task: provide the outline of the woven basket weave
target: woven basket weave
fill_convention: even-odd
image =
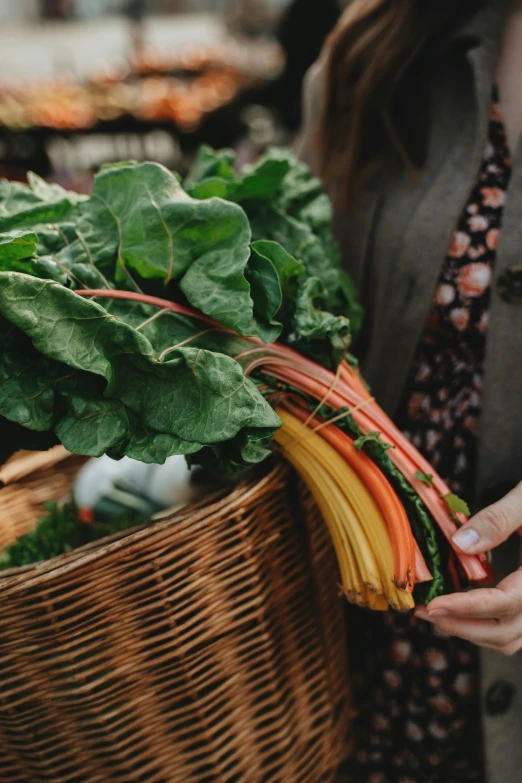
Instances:
[[[40,564],[0,574],[0,783],[316,783],[332,781],[345,754],[350,702],[342,603],[337,596],[337,567],[328,534],[313,502],[285,465],[279,463],[242,481],[231,494]],[[2,546],[34,524],[44,502],[67,489],[81,462],[61,454],[50,466],[32,454],[6,467],[10,484],[0,491],[0,531]]]

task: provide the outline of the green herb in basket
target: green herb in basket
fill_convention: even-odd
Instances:
[[[52,501],[46,505],[46,515],[41,518],[35,529],[22,536],[0,555],[0,570],[14,568],[47,560],[102,538],[127,529],[146,520],[131,512],[122,514],[104,522],[85,523],[79,518],[77,505],[72,501],[62,504]]]

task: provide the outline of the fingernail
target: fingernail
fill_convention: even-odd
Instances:
[[[422,608],[415,611],[415,616],[419,619],[430,623],[434,623],[436,622],[434,618],[431,618],[428,614],[426,609]]]
[[[428,612],[429,617],[435,617],[448,616],[452,613],[448,610],[444,609],[435,609]]]
[[[455,533],[452,539],[453,543],[462,551],[467,552],[476,546],[480,540],[480,534],[473,528],[463,527]]]

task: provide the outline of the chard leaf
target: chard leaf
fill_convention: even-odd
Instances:
[[[175,437],[197,444],[216,443],[233,439],[244,429],[267,431],[280,426],[280,420],[250,380],[244,376],[240,365],[230,357],[197,348],[178,348],[168,355],[168,361],[160,361],[147,338],[131,327],[112,316],[98,304],[84,299],[60,285],[15,273],[0,273],[0,314],[28,336],[39,353],[70,368],[102,377],[106,382],[104,397],[121,402],[136,415],[144,428]],[[66,380],[52,375],[51,381],[38,372],[39,399],[52,394],[56,385]],[[50,399],[48,417],[43,428],[50,426],[53,414]],[[13,395],[7,394],[1,414],[11,418],[4,410]],[[6,383],[11,382],[15,373],[6,370]]]
[[[201,202],[192,202],[198,205],[198,223],[187,229],[187,239],[197,255],[188,268],[180,283],[180,288],[192,305],[223,324],[242,334],[252,334],[253,304],[250,294],[250,287],[245,276],[245,269],[250,256],[250,244],[251,234],[248,219],[239,206],[217,199]],[[235,306],[230,306],[232,300]]]
[[[5,232],[14,228],[31,227],[44,223],[56,223],[73,214],[76,206],[83,201],[86,197],[64,190],[61,186],[54,184],[49,184],[33,174],[29,174],[29,185],[0,180],[0,231]]]
[[[94,457],[107,453],[116,458],[126,455],[147,462],[164,462],[169,455],[191,453],[201,448],[200,444],[184,441],[180,438],[148,430],[131,411],[119,400],[103,398],[105,385],[101,378],[73,369],[65,364],[53,361],[38,353],[17,334],[4,335],[4,349],[0,355],[0,407],[3,417],[2,432],[6,451],[2,450],[3,460],[18,448],[45,449],[60,442],[71,452]]]
[[[323,190],[321,182],[313,176],[309,168],[289,150],[273,148],[254,166],[235,174],[230,169],[234,162],[232,158],[227,158],[227,170],[220,169],[219,154],[207,149],[203,153],[204,165],[199,161],[185,184],[192,196],[202,199],[218,196],[242,204],[251,222],[254,240],[274,240],[281,244],[291,255],[304,263],[307,275],[320,279],[326,294],[325,307],[335,315],[344,315],[350,319],[352,333],[356,333],[361,329],[363,312],[358,302],[352,281],[342,269],[340,253],[331,233],[332,211],[330,200]]]
[[[155,355],[159,356],[165,354],[164,358],[168,357],[174,347],[184,344],[224,354],[233,357],[251,348],[251,343],[239,336],[215,329],[211,329],[197,321],[169,310],[159,310],[155,307],[137,302],[132,302],[121,300],[112,300],[104,298],[98,302],[119,320],[130,325],[147,338],[153,347]]]
[[[75,375],[69,368],[58,363],[52,362],[34,352],[27,354],[6,349],[0,355],[0,413],[11,421],[29,429],[42,432],[52,428],[56,419],[56,400],[58,389]]]
[[[202,448],[201,444],[187,441],[181,438],[147,429],[140,422],[138,417],[119,400],[88,398],[73,394],[67,400],[67,412],[56,425],[56,434],[60,441],[69,451],[93,457],[99,457],[106,453],[117,459],[126,456],[148,463],[163,464],[168,457],[177,454],[191,454]]]
[[[185,185],[187,193],[194,198],[203,201],[213,198],[219,198],[224,200],[233,201],[237,188],[235,181],[229,181],[216,177],[212,177],[201,182],[196,183],[193,185]]]
[[[470,516],[470,510],[468,504],[462,499],[454,493],[449,493],[443,496],[449,510],[454,514],[462,514],[468,517]]]
[[[293,323],[295,330],[294,338],[298,343],[302,341],[309,344],[315,342],[324,345],[324,351],[328,354],[328,345],[333,348],[335,359],[337,363],[343,358],[348,348],[350,336],[350,325],[348,319],[342,316],[336,316],[321,307],[325,307],[325,293],[321,282],[316,278],[308,278],[301,285],[296,298]]]
[[[253,465],[262,461],[270,455],[270,444],[272,439],[273,431],[267,430],[254,430],[246,429],[235,438],[228,442],[220,454],[221,458],[225,457],[229,463],[237,465]]]
[[[142,461],[162,463],[170,455],[196,452],[202,445],[147,429],[132,412],[120,400],[104,398],[101,379],[71,369],[66,365],[51,361],[33,351],[24,348],[23,352],[4,352],[0,357],[0,409],[10,424],[1,430],[9,446],[4,458],[19,448],[49,448],[59,441],[72,453],[95,457],[108,453],[116,459],[126,455]]]
[[[19,229],[13,229],[8,232],[0,234],[0,271],[19,271],[37,277],[54,280],[63,284],[67,282],[68,278],[67,274],[53,258],[49,256],[36,257],[37,247],[40,238],[33,230]]]
[[[13,268],[20,261],[31,258],[35,254],[38,238],[36,234],[32,231],[20,229],[14,229],[5,233],[0,233],[0,269],[5,270]]]
[[[433,481],[434,477],[433,474],[427,474],[420,470],[419,469],[416,473],[416,477],[417,479],[425,484],[430,487],[433,487]]]
[[[371,432],[366,435],[361,435],[354,441],[354,445],[357,451],[361,451],[364,447],[371,445],[373,447],[378,447],[384,452],[391,447],[391,445],[383,442],[381,433],[377,431]]]
[[[134,435],[126,447],[125,456],[150,464],[163,464],[167,458],[176,455],[190,455],[200,451],[204,446],[200,443],[188,441],[178,437],[149,430],[144,427],[136,426],[134,430]]]
[[[59,183],[48,182],[33,172],[28,172],[28,185],[34,197],[42,202],[52,204],[60,201],[65,198],[72,204],[78,203],[87,198],[73,191],[66,191]]]
[[[305,183],[299,191],[299,200],[303,199],[306,203],[298,205],[296,212],[300,221],[310,226],[319,233],[327,232],[330,228],[332,220],[332,211],[331,202],[326,193],[322,191],[321,183],[317,180],[312,179]],[[295,202],[291,204],[292,209],[296,207]]]
[[[246,273],[247,278],[251,286],[251,294],[254,304],[254,319],[258,325],[253,333],[258,335],[266,344],[278,340],[283,328],[283,320],[290,319],[297,288],[297,279],[305,272],[302,263],[293,258],[281,245],[272,241],[257,241],[252,244],[252,252]]]
[[[115,354],[111,361],[111,378],[106,395],[120,399],[151,429],[200,443],[215,443],[229,440],[237,435],[243,427],[276,429],[279,425],[279,419],[257,390],[254,384],[244,376],[240,365],[229,357],[202,349],[182,348],[173,352],[169,361],[161,363],[146,355],[135,354]]]
[[[37,234],[38,240],[37,252],[39,256],[53,255],[58,253],[68,246],[76,241],[77,237],[73,223],[48,223],[34,226],[33,231]]]
[[[224,158],[223,153],[215,152],[206,147],[201,150],[197,160],[185,183],[186,190],[197,199],[206,199],[216,196],[238,203],[250,201],[268,201],[276,197],[289,170],[290,164],[285,154],[277,150],[263,157],[252,166],[245,167],[238,175],[234,169],[235,159],[233,154]]]
[[[305,274],[305,268],[303,263],[295,258],[283,247],[278,243],[274,241],[264,240],[259,240],[252,243],[252,250],[259,256],[269,259],[276,270],[278,275],[282,294],[285,299],[295,296],[297,289],[296,281]]]
[[[57,258],[57,256],[44,255],[30,260],[25,269],[20,268],[12,271],[20,271],[33,276],[54,281],[66,286],[70,285],[71,279],[68,270],[64,268]]]
[[[246,275],[251,288],[251,294],[257,316],[257,333],[266,344],[277,340],[282,330],[282,324],[274,319],[281,307],[283,299],[281,286],[278,273],[272,261],[267,257],[259,253],[253,248]]]
[[[282,289],[277,269],[267,254],[260,253],[259,246],[253,246],[248,269],[248,276],[252,289],[252,296],[257,312],[268,321],[274,318],[280,310],[283,300]]]
[[[255,165],[243,169],[239,177],[236,191],[233,195],[233,200],[239,203],[260,200],[269,201],[275,198],[281,187],[290,167],[289,163],[285,156],[281,156],[276,153],[263,156]]]
[[[144,163],[105,168],[96,177],[92,196],[82,207],[77,229],[78,240],[60,252],[60,260],[87,286],[107,287],[107,281],[115,280],[118,285],[139,288],[142,281],[158,279],[165,286],[176,280],[182,292],[193,306],[241,334],[253,334],[253,304],[244,271],[250,256],[251,231],[247,217],[238,205],[218,199],[200,201],[190,198],[183,190],[175,176],[160,164]]]
[[[68,411],[58,422],[56,426],[56,434],[62,444],[73,453],[81,453],[88,456],[97,457],[109,452],[120,449],[128,438],[129,428],[129,422],[126,408],[121,402],[114,400],[89,399],[72,393],[68,401]]]
[[[225,180],[235,180],[235,154],[232,150],[224,149],[217,151],[206,145],[202,145],[199,150],[190,172],[186,179],[185,184],[187,188],[197,183],[213,178],[219,178]]]
[[[0,354],[0,414],[16,424],[38,432],[43,432],[52,428],[57,418],[58,401],[60,393],[75,392],[83,385],[84,379],[81,374],[66,365],[51,359],[35,351],[25,335],[4,319],[0,317],[0,343],[2,347]],[[100,391],[99,380],[94,377],[93,381],[98,384],[97,391]]]

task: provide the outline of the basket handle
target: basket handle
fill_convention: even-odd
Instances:
[[[62,445],[58,445],[45,452],[20,452],[0,469],[0,487],[17,482],[36,471],[51,467],[72,456]]]

